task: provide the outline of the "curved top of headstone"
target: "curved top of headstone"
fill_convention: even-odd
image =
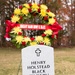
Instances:
[[[22,50],[25,49],[35,47],[40,47],[51,48],[53,49],[53,47],[44,45],[35,45],[31,46],[28,46],[24,48],[22,48]]]

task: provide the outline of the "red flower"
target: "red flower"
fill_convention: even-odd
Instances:
[[[30,9],[28,9],[31,14],[32,10],[31,7]]]
[[[30,2],[29,4],[30,8],[32,5]]]
[[[36,13],[33,13],[33,16],[36,16]]]
[[[41,41],[40,45],[44,45],[43,41],[42,43]]]
[[[19,32],[18,35],[22,35],[22,32]]]
[[[26,42],[22,42],[22,45],[25,46],[26,44]]]
[[[39,14],[40,12],[40,7],[38,10]]]
[[[45,16],[44,19],[46,22],[48,20],[48,16]]]
[[[13,13],[11,17],[15,16],[14,15]]]
[[[24,6],[19,6],[19,9],[22,9],[23,7]]]
[[[37,5],[40,7],[40,4]]]
[[[20,16],[20,20],[22,20],[22,18],[24,17]]]
[[[47,8],[47,12],[50,12],[49,8],[48,10]]]
[[[30,37],[31,41],[32,41],[36,40],[35,39],[33,36],[31,39]]]
[[[46,35],[47,34],[42,34],[42,37],[45,37]]]
[[[52,36],[51,34],[51,38],[54,38],[55,37],[54,33]]]

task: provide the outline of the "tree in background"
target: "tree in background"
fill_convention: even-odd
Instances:
[[[5,20],[7,19],[11,19],[8,17],[10,17],[15,7],[17,7],[19,3],[19,0],[0,0],[0,46],[2,46],[6,45],[5,38],[4,40],[5,30]]]
[[[74,32],[75,32],[75,0],[71,0],[70,11],[72,13],[70,15],[69,25],[71,26],[69,28],[70,29],[70,42],[72,46],[75,46],[75,33]],[[70,28],[71,27],[71,28]]]
[[[75,45],[75,39],[74,41],[75,35],[74,37],[75,25],[75,1],[73,0],[63,0],[62,2],[61,0],[61,5],[62,5],[59,11],[58,10],[59,16],[59,21],[62,26],[63,24],[63,29],[67,31],[67,34],[63,36],[65,37],[69,37],[67,38],[68,40],[66,44],[69,45]]]

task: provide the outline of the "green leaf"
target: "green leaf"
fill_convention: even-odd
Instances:
[[[17,41],[14,39],[12,39],[11,42],[13,42],[13,43]]]
[[[18,48],[21,48],[21,45],[20,44],[16,44],[17,49]]]

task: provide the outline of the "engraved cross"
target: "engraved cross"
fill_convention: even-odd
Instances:
[[[38,47],[35,51],[36,55],[39,56],[40,56],[41,51]]]

